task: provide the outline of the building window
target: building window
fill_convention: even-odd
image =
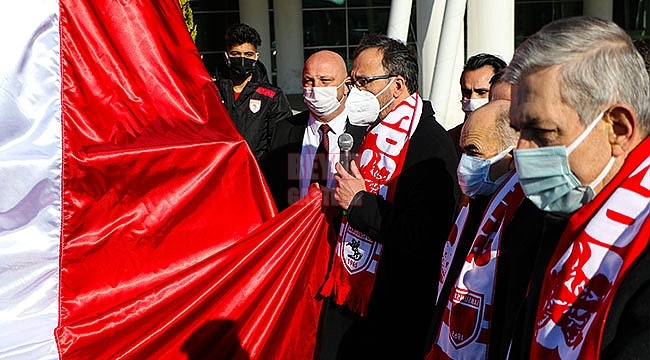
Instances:
[[[303,0],[303,33],[304,37],[303,50],[305,58],[318,50],[327,49],[337,52],[345,59],[350,67],[354,50],[363,34],[370,32],[386,33],[390,10],[391,0]],[[208,72],[214,76],[218,57],[222,56],[225,47],[223,36],[228,26],[239,21],[239,0],[189,0],[197,30],[196,44]],[[583,14],[583,0],[515,0],[515,47],[546,24],[557,19]],[[649,38],[648,25],[650,10],[650,0],[613,0],[613,20],[627,31],[634,39]],[[275,83],[276,66],[274,54],[275,44],[274,37],[273,2],[282,0],[268,0],[272,58],[269,74]],[[416,6],[413,0],[407,43],[414,45],[416,41]]]
[[[339,53],[347,62],[349,67],[351,66],[353,53],[361,38],[366,33],[382,33],[386,35],[390,10],[391,0],[303,0],[303,30],[304,40],[303,49],[305,59],[318,50],[328,49]],[[413,3],[407,43],[415,44],[415,26],[416,12],[415,1]]]
[[[613,20],[627,31],[634,40],[641,39],[650,39],[650,34],[648,31],[648,26],[650,11],[650,0],[624,0],[622,1],[614,1],[613,8]]]
[[[197,28],[197,34],[195,43],[201,55],[203,61],[209,74],[214,78],[217,65],[218,57],[222,56],[225,49],[224,35],[227,28],[231,25],[240,21],[239,12],[239,0],[190,0],[190,4],[193,14],[193,18]]]
[[[515,0],[515,47],[516,47],[546,24],[555,20],[568,17],[582,15],[583,11],[583,0]]]

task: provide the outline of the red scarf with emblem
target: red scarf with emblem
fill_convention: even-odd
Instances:
[[[502,235],[524,198],[524,194],[519,183],[517,173],[512,173],[495,193],[488,204],[462,268],[449,295],[444,304],[445,308],[442,320],[439,326],[438,335],[430,352],[426,357],[427,360],[435,359],[486,358],[491,324],[491,317],[496,281],[496,273]],[[455,245],[461,236],[449,236]]]
[[[415,93],[398,105],[380,122],[369,131],[360,146],[358,160],[360,173],[365,180],[366,192],[379,195],[388,201],[392,200],[394,188],[389,188],[388,183],[396,184],[404,162],[410,138],[417,127],[422,111],[422,99]],[[374,285],[377,266],[381,255],[382,245],[374,241],[364,234],[351,227],[345,215],[342,220],[341,229],[337,240],[332,267],[320,292],[324,296],[331,296],[334,302],[340,305],[345,305],[351,310],[362,316],[366,315],[369,301]]]
[[[648,245],[650,234],[650,223],[648,215],[650,210],[650,138],[646,138],[628,157],[618,174],[595,198],[572,215],[548,266],[540,294],[531,349],[530,359],[536,360],[575,359],[598,359],[606,317],[616,292],[631,266]]]

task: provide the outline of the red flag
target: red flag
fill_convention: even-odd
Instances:
[[[187,30],[177,0],[156,2],[100,0],[41,0],[38,6],[14,4],[10,11],[17,19],[4,18],[5,33],[15,33],[14,39],[1,40],[10,53],[0,63],[3,79],[0,102],[9,130],[0,135],[2,181],[10,185],[0,204],[9,221],[0,216],[0,261],[10,270],[0,274],[2,298],[9,299],[0,311],[0,357],[42,358],[192,358],[210,355],[228,359],[308,359],[313,356],[321,302],[315,297],[329,259],[328,228],[320,209],[320,192],[312,192],[307,200],[274,218],[276,211],[254,157],[228,117]],[[17,13],[34,15],[21,20]]]

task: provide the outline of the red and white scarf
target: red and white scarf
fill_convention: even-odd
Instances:
[[[595,198],[572,215],[548,266],[541,290],[536,317],[535,329],[532,342],[530,358],[534,360],[598,359],[605,321],[614,296],[630,267],[647,246],[650,235],[650,223],[648,216],[650,209],[650,138],[646,138],[629,156],[619,173]]]
[[[366,191],[373,194],[378,194],[388,201],[392,201],[397,180],[402,168],[411,136],[418,125],[422,111],[422,99],[415,93],[398,105],[380,122],[367,133],[359,149],[359,170],[365,181]],[[365,317],[375,279],[377,265],[381,256],[382,246],[364,234],[351,227],[344,215],[336,245],[332,268],[320,292],[324,296],[332,296],[334,302],[345,306]]]
[[[471,202],[467,201],[459,211],[451,231],[444,245],[442,258],[436,303],[439,301],[439,297],[448,274],[449,268],[451,265],[459,242],[464,230],[469,213]]]
[[[445,359],[486,358],[489,338],[497,265],[503,231],[507,226],[524,198],[524,194],[519,183],[517,173],[512,173],[497,191],[488,204],[460,273],[445,304],[445,309],[436,340],[426,359]],[[460,231],[450,233],[448,243],[453,240],[453,244],[446,245],[447,250],[454,252],[460,236]],[[459,217],[466,217],[461,210]],[[459,222],[464,226],[466,221]],[[453,253],[448,258],[453,258]]]

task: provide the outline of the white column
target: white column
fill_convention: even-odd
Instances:
[[[436,65],[436,57],[438,54],[438,45],[440,42],[440,24],[442,24],[442,16],[444,13],[444,2],[440,0],[418,0],[415,10],[417,18],[416,37],[417,37],[418,59],[420,62],[420,72],[419,76],[420,84],[420,94],[422,98],[427,100],[431,98],[431,88],[433,85],[433,71]]]
[[[259,0],[239,0],[240,13],[240,22],[248,24],[257,30],[261,37],[262,43],[258,50],[261,62],[265,65],[269,73],[269,80],[271,80],[271,45],[270,26],[268,2],[262,2],[262,7]]]
[[[425,99],[430,99],[431,95],[435,66],[439,44],[445,5],[444,1],[424,0],[418,0],[416,4],[417,24],[416,32],[418,53],[420,69],[419,79],[421,96]]]
[[[408,34],[412,4],[412,0],[392,0],[391,5],[386,35],[392,38],[401,40],[406,43]]]
[[[302,14],[302,0],[283,0],[274,2],[274,16],[276,47],[277,51],[276,60],[278,65],[277,78],[277,85],[287,94],[302,94],[302,68],[304,64]],[[261,1],[259,0],[249,0],[252,1]]]
[[[459,80],[464,62],[463,52],[464,44],[464,30],[465,0],[447,0],[444,10],[444,16],[440,36],[439,46],[436,58],[430,96],[438,122],[447,129],[451,128],[462,122],[464,117],[460,104],[460,89]]]
[[[613,0],[583,0],[583,14],[588,15],[595,16],[611,20],[613,16]]]
[[[484,52],[500,56],[507,62],[509,62],[514,52],[514,0],[467,0],[467,16],[466,20],[467,26],[467,57]]]

